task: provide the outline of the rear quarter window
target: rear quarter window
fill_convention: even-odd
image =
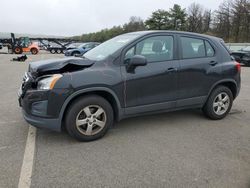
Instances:
[[[207,57],[213,57],[215,54],[215,50],[214,49],[208,41],[205,41],[206,53]]]

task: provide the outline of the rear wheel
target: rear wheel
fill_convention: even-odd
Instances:
[[[227,87],[223,86],[219,86],[215,88],[210,95],[203,109],[204,114],[211,119],[216,120],[222,119],[228,114],[231,109],[233,102],[233,96],[231,90]]]
[[[50,51],[53,55],[54,53],[55,55],[56,51],[55,49],[51,49]]]
[[[112,126],[114,117],[113,116],[113,110],[109,102],[107,102],[104,98],[94,95],[83,97],[78,99],[72,103],[67,112],[65,120],[65,125],[68,132],[71,136],[80,141],[92,141],[103,137],[110,127]]]
[[[38,53],[38,49],[34,48],[33,48],[30,50],[33,55],[36,55]]]
[[[60,54],[62,52],[60,51],[62,50],[58,49],[57,48],[56,53]]]

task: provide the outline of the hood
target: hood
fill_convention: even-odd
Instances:
[[[92,66],[94,63],[95,62],[87,59],[72,57],[69,58],[53,59],[38,61],[29,63],[29,72],[31,72],[32,76],[36,77],[41,76],[47,74],[54,74],[58,73],[71,72],[79,70]]]
[[[77,49],[78,48],[71,48],[66,50],[68,51],[66,52],[71,52]]]

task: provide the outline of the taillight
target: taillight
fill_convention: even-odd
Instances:
[[[237,72],[240,72],[241,70],[241,64],[238,62],[236,62],[236,68]]]

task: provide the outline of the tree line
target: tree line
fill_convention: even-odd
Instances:
[[[115,26],[109,29],[104,29],[100,31],[96,32],[73,37],[74,39],[86,42],[91,41],[103,42],[113,37],[124,33],[136,31],[149,30],[172,30],[187,31],[212,35],[222,38],[227,42],[250,42],[250,0],[227,0],[220,4],[217,10],[213,11],[209,9],[204,8],[201,4],[193,3],[187,8],[182,8],[180,5],[176,4],[168,10],[160,9],[152,13],[149,18],[144,21],[139,17],[132,16],[129,21],[123,25],[119,26]]]

